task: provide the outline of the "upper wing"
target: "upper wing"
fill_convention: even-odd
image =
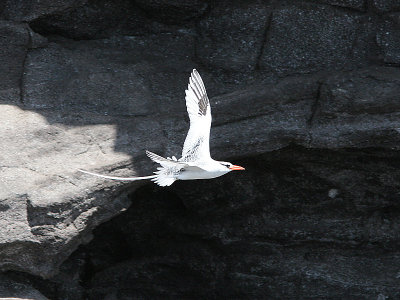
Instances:
[[[146,153],[149,158],[155,162],[160,164],[162,167],[167,168],[183,168],[187,166],[189,166],[183,162],[181,162],[177,161],[175,157],[171,158],[164,158],[158,155],[147,150],[146,149]]]
[[[211,110],[209,100],[202,80],[196,69],[194,69],[189,80],[188,88],[186,91],[186,105],[190,120],[190,127],[183,148],[181,161],[187,162],[210,159],[209,140],[211,124]]]

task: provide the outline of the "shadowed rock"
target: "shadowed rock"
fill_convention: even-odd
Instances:
[[[109,37],[115,35],[142,35],[152,28],[149,21],[142,10],[136,6],[134,2],[129,0],[119,1],[106,0],[96,1],[91,0],[83,5],[64,11],[56,12],[49,15],[44,15],[32,21],[30,25],[37,32],[44,34],[56,34],[75,39],[96,39]]]
[[[20,300],[26,299],[45,300],[49,300],[38,291],[26,284],[18,282],[11,280],[4,276],[0,274],[0,295],[1,299],[11,299]]]
[[[357,150],[311,150],[299,147],[290,147],[237,162],[247,166],[245,173],[228,175],[213,181],[179,182],[167,190],[151,186],[140,188],[132,196],[132,207],[125,213],[99,227],[92,242],[79,250],[85,253],[91,266],[91,275],[87,283],[90,299],[107,298],[114,294],[117,298],[142,297],[189,297],[217,299],[223,297],[246,298],[250,295],[255,298],[297,298],[300,294],[315,299],[329,294],[329,299],[358,298],[376,298],[379,294],[399,297],[397,261],[399,257],[398,247],[400,241],[396,229],[399,223],[397,192],[399,185],[399,159],[396,151],[371,149]]]
[[[224,3],[213,8],[210,14],[199,23],[199,29],[200,35],[196,43],[196,52],[199,59],[202,63],[212,68],[218,67],[227,70],[254,70],[257,66],[259,57],[264,43],[265,36],[267,31],[270,12],[270,7],[264,4],[254,3],[249,4],[237,3],[228,6]],[[225,33],[230,31],[230,35]]]
[[[277,72],[281,74],[308,73],[314,71],[329,68],[337,69],[342,68],[348,68],[352,65],[366,64],[365,56],[354,55],[354,46],[359,38],[358,32],[363,25],[363,16],[356,14],[352,14],[331,8],[326,6],[308,5],[289,6],[285,5],[280,8],[273,11],[268,37],[260,61],[260,67],[268,70],[272,72]]]
[[[383,53],[383,60],[385,63],[399,65],[400,63],[400,12],[395,14],[391,14],[386,16],[377,34],[376,38],[377,42],[381,49]]]
[[[3,2],[0,26],[0,68],[4,76],[0,78],[0,137],[0,268],[9,280],[34,287],[50,299],[112,298],[155,297],[274,298],[306,297],[342,299],[349,295],[354,298],[398,297],[398,273],[393,266],[398,258],[398,153],[400,142],[398,43],[397,4],[392,1],[223,1],[218,3],[203,1],[103,1],[13,1]],[[248,171],[212,181],[178,182],[168,189],[104,180],[77,173],[78,168],[119,176],[150,175],[155,168],[145,155],[146,149],[165,156],[179,156],[189,125],[184,98],[189,74],[194,67],[199,70],[207,89],[212,109],[211,153],[216,159],[236,161],[239,156]],[[132,202],[132,211],[102,230],[90,246],[75,249],[91,240],[94,229],[128,209]]]
[[[30,21],[42,16],[51,14],[66,10],[82,5],[88,1],[86,0],[34,0],[30,1],[18,0],[6,0],[3,7],[3,11],[1,17],[8,20],[19,21]]]

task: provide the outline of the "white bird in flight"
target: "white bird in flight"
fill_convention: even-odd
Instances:
[[[204,84],[197,70],[193,68],[186,93],[186,104],[187,110],[190,120],[190,127],[183,147],[182,156],[178,161],[174,156],[171,158],[165,158],[146,150],[147,156],[155,162],[161,165],[153,175],[141,177],[118,177],[103,175],[82,170],[78,170],[84,173],[109,179],[132,181],[150,179],[160,186],[169,186],[177,180],[209,179],[219,177],[228,173],[234,170],[244,170],[242,166],[234,165],[230,162],[216,161],[210,157],[209,142],[211,123],[211,110],[209,101]]]

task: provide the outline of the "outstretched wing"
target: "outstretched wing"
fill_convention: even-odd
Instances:
[[[155,162],[160,164],[162,167],[167,168],[183,168],[188,166],[187,164],[183,162],[177,161],[175,157],[171,158],[165,158],[158,155],[154,153],[147,150],[146,149],[146,154],[149,158]]]
[[[189,79],[188,89],[186,91],[186,105],[190,120],[190,128],[184,143],[181,161],[190,162],[210,159],[209,140],[211,124],[211,110],[209,101],[204,84],[199,74],[194,68]]]

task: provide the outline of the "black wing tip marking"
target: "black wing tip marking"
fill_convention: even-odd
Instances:
[[[209,105],[209,101],[208,98],[204,84],[200,75],[196,69],[193,69],[191,76],[189,80],[189,85],[198,99],[199,113],[198,111],[199,116],[206,116],[207,112],[207,109]]]
[[[196,70],[198,69],[193,69],[193,70],[191,75],[197,79],[201,78],[200,79],[201,83],[202,81],[201,77],[198,71]]]

